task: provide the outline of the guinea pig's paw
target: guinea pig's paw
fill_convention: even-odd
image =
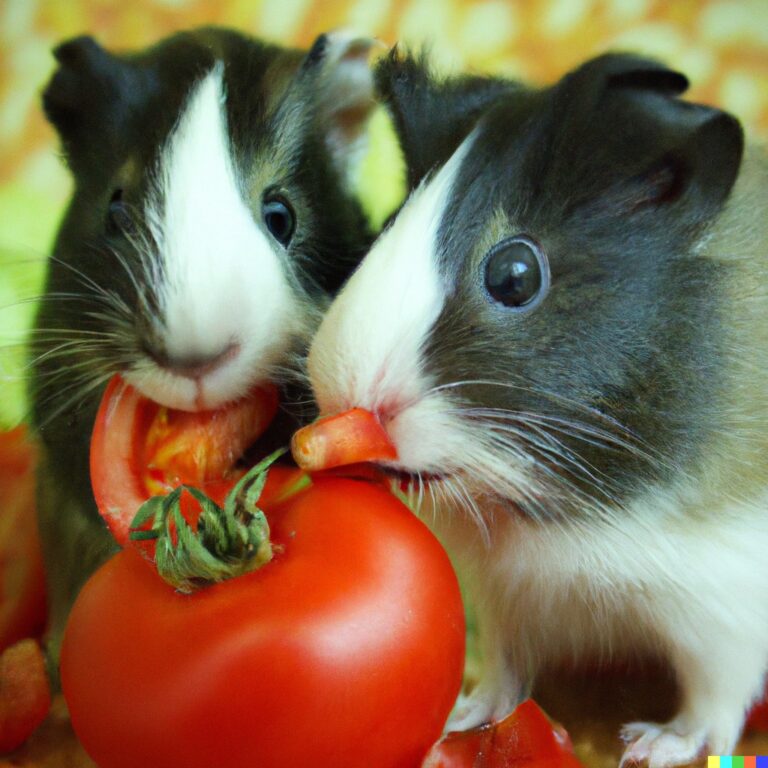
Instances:
[[[468,730],[484,724],[502,719],[512,712],[518,702],[515,698],[501,689],[486,687],[479,685],[474,688],[470,694],[460,696],[458,701],[445,727],[445,732]]]
[[[620,763],[620,768],[627,768],[634,765],[646,765],[650,768],[669,768],[690,763],[702,753],[706,742],[706,731],[687,732],[674,720],[666,724],[638,722],[625,725],[621,732],[622,739],[628,744]]]

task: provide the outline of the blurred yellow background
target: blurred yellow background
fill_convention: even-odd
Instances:
[[[768,0],[218,0],[0,0],[0,425],[13,423],[23,415],[23,351],[14,345],[29,322],[33,305],[19,302],[37,293],[45,256],[68,195],[69,178],[58,156],[55,135],[42,117],[39,102],[41,89],[54,67],[50,49],[60,40],[85,32],[95,35],[103,45],[116,49],[141,48],[178,29],[212,23],[231,26],[280,42],[306,46],[321,31],[343,26],[378,37],[388,45],[400,40],[415,44],[428,40],[440,67],[500,73],[544,84],[585,58],[608,49],[631,50],[659,57],[687,74],[694,85],[689,96],[733,111],[756,138],[768,138]]]

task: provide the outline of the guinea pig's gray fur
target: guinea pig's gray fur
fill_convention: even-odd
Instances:
[[[50,607],[49,650],[55,666],[62,631],[72,600],[86,577],[114,548],[92,500],[88,468],[89,442],[97,406],[106,381],[118,372],[146,396],[166,406],[190,410],[212,408],[243,395],[258,381],[290,382],[325,305],[370,245],[369,227],[348,183],[373,101],[373,82],[366,54],[371,43],[340,33],[320,36],[309,52],[273,46],[228,29],[206,28],[175,35],[146,50],[120,55],[107,52],[90,37],[75,38],[54,50],[58,66],[43,95],[44,111],[59,133],[75,189],[54,246],[34,334],[33,418],[43,446],[39,486],[40,526],[47,569]]]
[[[761,151],[746,147],[738,120],[718,109],[681,101],[687,78],[650,60],[614,53],[591,60],[544,90],[478,80],[468,100],[465,78],[438,80],[421,59],[394,53],[377,69],[377,85],[391,111],[412,169],[412,194],[335,300],[312,343],[307,367],[323,415],[363,406],[379,415],[399,453],[389,467],[410,477],[410,492],[457,562],[477,613],[483,668],[478,686],[456,709],[449,726],[463,728],[505,715],[528,694],[539,669],[565,661],[654,653],[669,659],[681,688],[681,707],[672,722],[628,724],[625,760],[667,766],[688,762],[704,751],[729,755],[737,740],[747,708],[762,691],[768,658],[768,163]]]

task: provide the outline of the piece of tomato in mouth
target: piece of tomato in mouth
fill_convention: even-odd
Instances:
[[[278,389],[272,384],[255,387],[246,397],[215,410],[195,412],[179,411],[167,408],[145,398],[117,375],[109,383],[98,412],[91,443],[91,479],[97,506],[120,545],[127,544],[132,522],[140,506],[151,496],[164,495],[180,485],[191,485],[204,490],[231,487],[248,469],[240,464],[240,459],[261,437],[273,421],[278,407]]]

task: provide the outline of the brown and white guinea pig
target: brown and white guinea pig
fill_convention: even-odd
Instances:
[[[679,100],[687,79],[657,63],[629,55],[609,54],[586,63],[549,88],[530,89],[511,83],[434,79],[421,59],[394,53],[377,70],[378,89],[391,110],[411,172],[412,194],[328,310],[311,347],[307,368],[322,415],[359,407],[377,414],[399,456],[386,464],[421,502],[422,513],[443,539],[465,579],[478,619],[483,674],[474,691],[459,704],[448,727],[461,729],[503,716],[528,694],[539,670],[553,663],[645,653],[659,653],[671,662],[681,689],[680,711],[670,723],[630,723],[624,760],[663,766],[685,763],[703,751],[729,755],[739,735],[746,709],[762,690],[768,655],[768,161],[744,142],[739,121],[717,109]]]
[[[107,380],[117,372],[150,399],[183,410],[211,409],[242,395],[260,380],[290,381],[326,304],[371,243],[367,222],[351,190],[350,177],[373,101],[373,78],[366,58],[372,42],[339,33],[320,36],[309,52],[278,47],[227,29],[206,28],[177,34],[144,51],[118,55],[105,51],[90,37],[75,38],[55,49],[58,66],[43,95],[45,113],[58,131],[76,185],[55,243],[34,333],[33,419],[44,447],[39,486],[40,524],[49,579],[51,654],[55,660],[66,616],[81,583],[113,547],[91,498],[88,467],[89,440],[99,399]]]

